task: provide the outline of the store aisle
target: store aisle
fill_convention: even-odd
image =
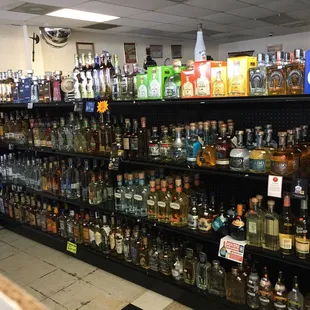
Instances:
[[[183,310],[190,309],[168,298],[118,277],[45,246],[0,227],[0,272],[16,283],[44,304],[51,310],[60,310],[64,309],[73,310],[79,309],[84,310],[103,310],[132,309],[159,310],[163,309],[168,310]]]

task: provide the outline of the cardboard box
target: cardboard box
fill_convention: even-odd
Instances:
[[[137,96],[137,100],[147,100],[148,98],[148,78],[147,74],[138,74],[136,77],[136,82]]]
[[[183,99],[195,98],[195,77],[194,70],[185,70],[181,72],[181,83],[182,95],[181,95]]]
[[[222,61],[212,61],[210,62],[211,66],[211,97],[223,97],[227,96],[227,63]]]
[[[249,77],[248,73],[249,69],[257,66],[257,61],[256,57],[244,56],[239,57],[227,58],[227,81],[228,87],[227,96],[249,96]]]
[[[195,78],[195,97],[198,98],[203,98],[210,97],[211,95],[211,63],[206,61],[201,61],[199,62],[195,62],[194,66]]]
[[[147,69],[148,81],[148,99],[154,100],[155,99],[163,99],[164,97],[164,88],[165,80],[170,77],[173,73],[172,67],[168,66],[158,66],[156,67],[150,67]]]

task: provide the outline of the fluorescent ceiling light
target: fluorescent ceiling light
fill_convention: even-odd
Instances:
[[[121,17],[119,17],[108,15],[93,13],[84,11],[69,9],[61,9],[47,14],[45,15],[51,16],[72,19],[87,21],[96,22],[100,23],[112,20],[118,19]]]

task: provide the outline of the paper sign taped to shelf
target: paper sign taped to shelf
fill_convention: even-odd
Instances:
[[[73,243],[68,241],[67,244],[67,248],[66,248],[68,252],[70,252],[74,254],[78,253],[77,252],[77,244]]]
[[[220,244],[218,254],[218,256],[238,263],[242,263],[243,261],[244,253],[245,249],[246,241],[238,241],[229,236],[225,236],[220,240]]]
[[[282,196],[282,189],[283,177],[281,176],[277,176],[269,175],[268,180],[268,196],[271,197],[281,198]]]
[[[33,109],[33,102],[29,102],[27,105],[27,109]]]

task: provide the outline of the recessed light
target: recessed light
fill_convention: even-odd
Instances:
[[[100,23],[112,20],[119,19],[120,17],[95,13],[70,9],[62,9],[47,14],[45,15],[51,16],[72,19],[87,21],[95,22]]]

